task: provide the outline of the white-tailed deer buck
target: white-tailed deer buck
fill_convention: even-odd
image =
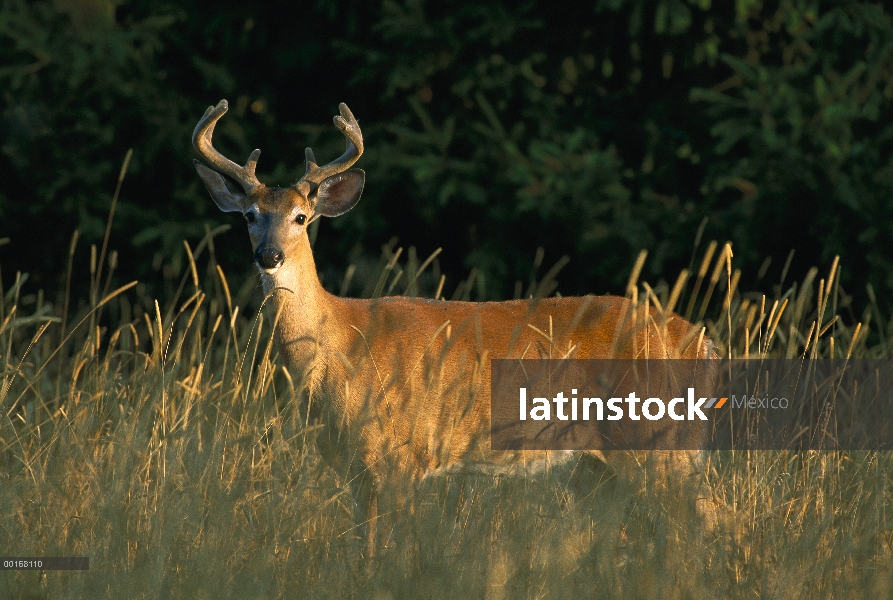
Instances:
[[[195,161],[196,169],[220,210],[244,215],[265,294],[278,319],[275,326],[276,342],[290,372],[305,384],[311,412],[324,426],[318,440],[323,457],[358,485],[357,502],[362,512],[368,508],[370,551],[374,549],[378,491],[401,476],[414,481],[433,473],[461,470],[465,464],[493,472],[520,470],[531,463],[561,459],[565,453],[550,454],[546,451],[493,452],[489,445],[490,405],[490,359],[552,356],[592,359],[623,358],[714,358],[710,342],[704,338],[703,331],[677,316],[637,307],[628,299],[608,296],[565,297],[495,302],[462,302],[396,297],[366,300],[335,297],[320,285],[307,233],[308,224],[320,216],[337,217],[358,203],[365,181],[364,171],[350,168],[363,152],[362,134],[355,118],[343,102],[333,122],[348,140],[345,154],[325,166],[318,166],[310,148],[306,148],[306,174],[290,187],[267,187],[254,175],[260,150],[254,150],[243,168],[224,157],[211,145],[214,126],[228,109],[224,99],[215,107],[209,107],[193,132],[194,147],[213,169]],[[702,465],[697,451],[662,452],[671,476],[696,478]],[[607,452],[591,451],[601,460],[615,462]],[[631,317],[638,310],[638,328]],[[647,320],[657,326],[641,327]]]

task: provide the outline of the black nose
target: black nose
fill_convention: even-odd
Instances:
[[[269,246],[261,246],[254,252],[254,259],[259,266],[265,269],[272,269],[281,266],[285,257],[283,251]]]

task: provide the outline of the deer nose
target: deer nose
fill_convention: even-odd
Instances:
[[[265,269],[273,269],[281,266],[284,261],[285,256],[283,251],[273,247],[267,246],[261,246],[254,252],[254,259],[259,266]]]

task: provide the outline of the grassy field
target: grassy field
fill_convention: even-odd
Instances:
[[[93,249],[90,274],[69,267],[68,277],[90,277],[92,297],[80,304],[66,297],[52,306],[7,271],[0,309],[0,351],[4,367],[0,388],[0,554],[7,556],[90,556],[90,571],[0,571],[0,597],[5,598],[716,598],[893,598],[893,459],[890,452],[712,452],[705,473],[710,490],[729,507],[730,518],[705,534],[679,489],[635,489],[607,469],[557,468],[536,477],[457,476],[428,480],[412,489],[412,510],[382,516],[380,553],[371,561],[364,558],[363,528],[356,521],[346,478],[321,463],[313,442],[318,428],[308,421],[301,402],[301,383],[290,378],[270,341],[270,322],[257,313],[260,292],[251,280],[239,290],[231,290],[206,238],[187,254],[179,289],[162,305],[135,284],[112,290],[99,273],[115,259]],[[742,293],[726,251],[712,243],[678,284],[648,286],[632,274],[628,294],[703,321],[725,356],[888,357],[887,325],[874,304],[853,317],[835,263],[825,275],[812,270],[802,282],[778,284],[767,296]],[[443,283],[435,277],[415,277],[419,262],[412,251],[404,261],[388,248],[377,270],[352,274],[354,285],[377,292],[432,293]],[[552,294],[549,277],[530,286]],[[471,294],[471,278],[457,295]]]

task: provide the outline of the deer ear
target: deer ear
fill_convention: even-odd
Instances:
[[[321,182],[317,191],[315,213],[327,217],[335,217],[344,214],[356,205],[360,198],[365,183],[365,172],[359,169],[351,169],[344,172],[330,176]]]
[[[197,171],[214,201],[222,212],[242,212],[245,205],[246,197],[244,193],[233,181],[217,172],[205,166],[197,160],[193,160],[194,164]]]

